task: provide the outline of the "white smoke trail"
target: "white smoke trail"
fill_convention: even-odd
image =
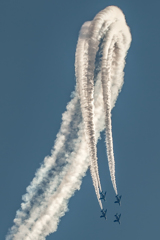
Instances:
[[[113,91],[116,91],[116,96],[120,90],[123,84],[123,78],[124,74],[123,71],[125,63],[125,57],[129,48],[131,40],[131,35],[128,27],[126,23],[124,15],[119,14],[119,9],[117,8],[114,16],[112,9],[107,9],[111,12],[107,14],[105,10],[100,13],[105,19],[105,16],[109,17],[109,20],[113,22],[109,25],[110,30],[108,32],[104,46],[103,52],[102,65],[102,83],[103,95],[105,111],[106,119],[105,117],[106,127],[106,139],[107,153],[110,172],[112,183],[116,194],[117,194],[117,190],[115,176],[115,165],[113,147],[112,131],[111,120],[111,95],[113,98]],[[112,89],[112,94],[111,92]]]
[[[88,39],[89,29],[91,22],[87,22],[85,23],[84,23],[81,29],[78,41],[76,50],[75,69],[76,74],[77,86],[81,103],[82,114],[84,119],[84,123],[86,123],[88,119],[86,115],[86,109],[88,109],[87,85],[87,78],[85,75],[85,71],[88,64]],[[100,199],[99,188],[101,192],[101,186],[98,171],[98,166],[97,161],[94,161],[96,157],[91,156],[90,159],[90,170],[93,183],[99,204],[102,210],[102,204]],[[85,133],[88,144],[90,146],[89,142],[88,141],[88,134],[86,129]],[[90,155],[93,152],[89,151]]]
[[[5,240],[43,240],[49,233],[56,231],[60,218],[64,215],[67,210],[67,206],[69,199],[73,195],[76,190],[80,188],[82,178],[85,174],[90,162],[88,157],[88,153],[85,142],[85,136],[84,125],[82,120],[79,96],[76,92],[67,107],[67,111],[63,115],[61,128],[58,134],[51,156],[45,158],[44,163],[37,172],[33,180],[27,190],[27,194],[23,196],[24,203],[22,203],[21,208],[17,213],[14,220],[14,224]],[[95,79],[95,85],[90,83],[89,88],[92,84],[94,87],[94,101],[92,101],[94,105],[94,116],[93,120],[94,132],[94,142],[97,143],[100,133],[105,127],[105,121],[107,125],[108,121],[104,113],[105,94],[103,88],[103,95],[102,92],[101,75],[104,75],[99,70],[102,64],[105,68],[104,60],[100,58]],[[114,105],[123,82],[123,69],[121,72],[118,67],[119,61],[116,63],[114,54],[118,52],[118,58],[122,59],[121,50],[118,50],[112,43],[110,52],[114,52],[111,63],[112,68],[110,72],[111,78],[111,83],[110,110]],[[98,165],[94,162],[92,166],[92,173],[95,187],[98,187],[97,180]],[[120,14],[123,16],[122,12],[116,7],[110,7],[105,10],[107,15],[112,15]],[[105,30],[106,22],[100,29],[98,37],[98,41],[102,37],[107,41],[104,36],[109,33]],[[91,58],[92,52],[88,45],[88,53],[90,53],[90,56],[82,53],[82,57],[87,58]],[[85,71],[85,75],[88,79],[91,70],[87,62],[87,70],[89,74]],[[81,74],[81,67],[83,67],[83,61],[81,65],[77,65],[78,70],[76,74]],[[121,81],[116,82],[119,72]],[[88,44],[90,43],[90,35],[88,35]],[[125,44],[125,38],[121,44]],[[86,26],[88,30],[89,23]],[[105,81],[102,80],[103,86]],[[121,45],[119,41],[119,48]],[[92,69],[94,72],[94,65]],[[90,26],[89,29],[93,29]],[[105,42],[101,45],[105,45]],[[107,131],[108,136],[110,136]]]
[[[78,45],[77,62],[78,66],[77,69],[82,72],[77,74],[77,81],[79,88],[79,94],[81,99],[81,103],[82,113],[85,125],[85,132],[86,140],[88,145],[89,153],[91,161],[91,173],[92,171],[92,166],[94,167],[97,179],[97,184],[95,184],[96,180],[95,178],[92,184],[98,185],[101,192],[101,186],[99,178],[97,159],[97,152],[95,136],[94,115],[94,74],[96,54],[97,53],[99,44],[103,37],[105,38],[102,56],[102,80],[103,96],[106,118],[106,137],[107,153],[110,172],[112,182],[116,195],[117,191],[115,176],[115,165],[113,149],[112,131],[111,122],[111,104],[110,100],[111,96],[111,80],[113,79],[113,83],[116,87],[119,92],[123,83],[123,76],[124,60],[131,41],[131,37],[129,29],[127,25],[123,14],[119,8],[111,6],[105,9],[98,13],[91,23],[89,27],[88,35],[88,39],[80,38]],[[83,49],[82,45],[86,44],[86,51],[87,53],[85,58],[80,50]],[[94,188],[97,194],[97,186]],[[111,71],[113,76],[111,78]],[[79,69],[79,64],[81,66]],[[98,199],[100,197],[97,195]]]
[[[67,111],[63,115],[62,119],[62,123],[60,131],[57,136],[57,138],[51,157],[46,157],[43,164],[36,174],[36,175],[31,184],[27,189],[27,194],[23,196],[24,204],[23,202],[21,206],[21,210],[17,211],[16,217],[14,220],[15,226],[12,227],[11,231],[11,235],[6,238],[8,239],[14,239],[13,236],[16,235],[15,239],[23,239],[27,233],[41,215],[48,205],[50,199],[61,183],[68,170],[70,164],[73,160],[73,154],[70,152],[75,152],[76,155],[76,149],[80,140],[76,135],[80,128],[81,118],[81,114],[77,114],[77,112],[80,112],[78,99],[76,95],[67,106]],[[71,126],[72,122],[74,122],[75,126]],[[43,192],[40,195],[39,190]],[[69,141],[70,137],[72,139]]]
[[[78,127],[78,137],[74,139],[74,152],[68,152],[68,157],[66,166],[61,170],[60,175],[58,170],[56,174],[52,180],[51,175],[48,180],[50,181],[45,190],[45,192],[32,207],[30,206],[32,198],[27,196],[23,197],[26,202],[22,206],[22,210],[17,212],[17,215],[14,221],[15,225],[12,228],[10,233],[6,239],[19,240],[27,240],[32,239],[37,240],[44,239],[50,233],[56,231],[59,220],[64,214],[67,210],[67,204],[69,199],[80,186],[82,178],[85,174],[89,164],[89,162],[87,159],[87,151],[85,142],[84,131],[83,123],[80,123]],[[97,114],[96,122],[97,132],[96,137],[98,141],[99,134],[104,128],[104,119],[102,99],[101,89],[100,79],[96,85],[96,89],[98,99],[96,101],[96,116]],[[46,177],[47,173],[42,170],[46,168],[47,160],[52,161],[55,168],[57,168],[53,155],[47,159],[45,159],[45,163],[38,172],[37,176],[43,175],[42,179]],[[70,114],[74,115],[73,112],[74,110],[76,114],[80,109],[78,105],[76,109],[72,108],[68,108],[68,111],[64,115],[67,117],[71,118]],[[68,104],[76,103],[77,96]],[[33,195],[31,189],[33,188],[28,188],[29,196]],[[59,143],[58,139],[62,139],[61,135],[59,135],[57,140]],[[38,193],[35,197],[39,198]],[[69,129],[68,123],[66,126]],[[48,167],[48,169],[53,167],[52,166]],[[34,179],[38,182],[37,178]],[[82,118],[79,115],[78,118]],[[63,131],[60,131],[62,135]]]

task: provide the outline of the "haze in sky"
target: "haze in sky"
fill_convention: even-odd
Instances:
[[[107,216],[107,222],[100,218],[100,209],[97,202],[89,170],[83,180],[81,191],[76,191],[74,197],[69,200],[69,212],[62,218],[57,231],[46,239],[66,239],[97,239],[106,237],[114,239],[144,239],[158,238],[159,195],[158,188],[159,176],[158,172],[159,166],[159,150],[158,146],[159,134],[159,71],[158,65],[159,47],[159,17],[158,13],[159,5],[158,0],[152,3],[141,1],[130,2],[126,1],[79,1],[73,2],[57,1],[47,2],[39,1],[15,2],[2,0],[0,4],[1,28],[1,116],[1,169],[1,215],[0,238],[4,239],[8,229],[12,226],[16,211],[20,208],[21,198],[26,192],[26,188],[32,180],[36,170],[43,161],[45,156],[49,155],[61,123],[61,115],[66,109],[66,103],[70,101],[70,93],[74,91],[74,87],[76,82],[74,68],[75,52],[79,30],[84,22],[91,21],[98,12],[110,5],[116,5],[121,8],[125,15],[127,23],[130,27],[133,39],[126,62],[124,85],[112,114],[112,124],[117,186],[118,192],[123,195],[121,207],[114,205],[115,195],[110,179],[105,147],[105,133],[100,134],[102,140],[98,142],[97,148],[98,165],[102,189],[107,190],[106,198],[107,202],[103,203],[103,207],[108,209]],[[121,225],[113,223],[115,212],[122,213]],[[81,122],[81,119],[76,117],[77,121]],[[76,97],[72,93],[72,100]],[[44,187],[48,183],[44,181]],[[71,144],[71,148],[75,147]]]

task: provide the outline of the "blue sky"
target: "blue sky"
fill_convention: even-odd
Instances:
[[[8,229],[12,224],[16,211],[20,208],[21,198],[43,160],[50,152],[61,124],[61,116],[65,109],[66,105],[75,86],[75,76],[74,69],[75,51],[80,27],[85,21],[92,20],[95,15],[106,6],[115,5],[121,8],[125,15],[128,25],[130,26],[133,40],[126,60],[125,75],[125,83],[112,113],[113,133],[114,148],[116,165],[116,176],[119,193],[123,195],[121,207],[115,206],[114,201],[115,195],[111,184],[107,162],[104,138],[104,133],[102,133],[102,139],[98,144],[98,152],[100,175],[103,189],[107,191],[107,197],[108,221],[99,218],[100,210],[94,191],[89,171],[83,181],[81,188],[69,202],[69,212],[62,218],[57,232],[49,236],[46,240],[76,239],[89,239],[96,240],[100,238],[116,240],[117,238],[125,240],[157,239],[159,235],[159,204],[160,198],[159,187],[160,177],[159,173],[160,165],[159,161],[160,153],[159,143],[160,135],[159,124],[160,120],[159,107],[160,100],[159,61],[160,49],[159,45],[160,33],[159,23],[160,19],[159,9],[160,2],[155,0],[151,2],[143,0],[139,1],[115,0],[110,1],[98,0],[86,0],[66,1],[62,0],[46,1],[37,0],[33,1],[12,1],[0,0],[0,31],[1,35],[0,56],[0,104],[0,188],[1,192],[0,203],[0,239],[4,239]],[[122,222],[121,226],[113,223],[114,215],[117,211],[122,213]]]

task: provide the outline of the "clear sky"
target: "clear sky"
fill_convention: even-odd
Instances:
[[[22,194],[26,193],[26,188],[33,178],[36,170],[43,161],[44,157],[49,154],[61,124],[61,116],[65,109],[66,105],[75,86],[75,76],[74,69],[75,51],[80,27],[86,21],[91,20],[101,10],[110,5],[115,5],[121,8],[125,15],[132,34],[132,44],[126,59],[125,76],[125,83],[112,113],[113,133],[114,148],[116,165],[116,176],[119,193],[123,195],[121,207],[114,204],[115,196],[109,174],[104,139],[104,133],[102,133],[102,139],[98,144],[98,152],[100,175],[103,189],[107,191],[107,201],[104,205],[108,210],[108,220],[99,219],[100,210],[93,187],[89,171],[83,180],[81,188],[69,202],[69,212],[62,218],[57,232],[50,235],[47,240],[77,239],[94,240],[100,239],[141,240],[159,239],[159,219],[160,213],[159,206],[160,200],[159,185],[160,179],[159,170],[160,146],[159,148],[160,130],[159,126],[160,120],[159,106],[160,102],[160,73],[159,69],[160,41],[159,15],[160,4],[158,0],[149,1],[127,0],[54,0],[49,1],[35,0],[22,1],[0,0],[0,105],[0,229],[0,239],[5,239],[8,228],[12,226],[16,211],[20,208]],[[115,212],[122,213],[121,225],[113,223]]]

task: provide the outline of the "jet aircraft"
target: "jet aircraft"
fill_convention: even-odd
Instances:
[[[121,214],[117,215],[119,214],[117,212],[116,215],[113,215],[117,218],[113,221],[116,222],[118,222],[120,225],[120,220]]]
[[[106,201],[106,192],[104,193],[102,192],[104,191],[100,192],[100,200],[102,200]]]
[[[102,218],[104,217],[106,221],[107,220],[106,215],[107,209],[105,210],[101,210],[102,215],[99,217]]]
[[[116,197],[116,201],[113,203],[118,203],[120,207],[121,203],[121,199],[122,195],[121,196],[117,195],[114,197]]]

